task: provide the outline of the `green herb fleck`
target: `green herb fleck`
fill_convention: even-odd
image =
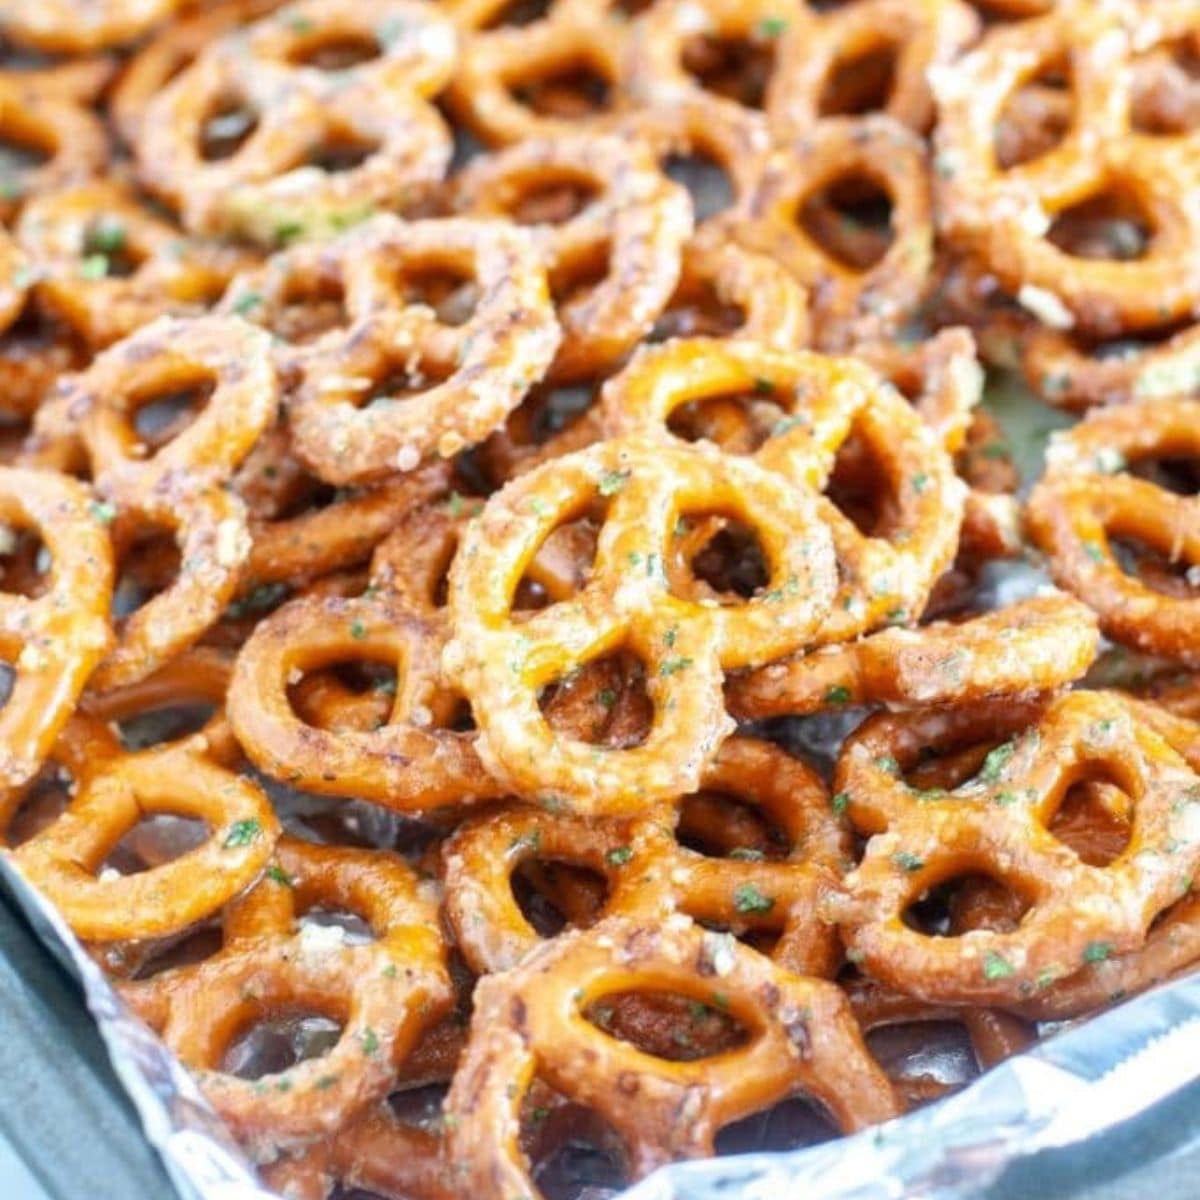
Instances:
[[[267,877],[278,884],[285,887],[294,888],[294,882],[287,872],[277,865],[273,864],[267,868],[266,873]]]
[[[606,855],[606,861],[612,866],[622,866],[627,864],[633,857],[633,852],[631,848],[627,846],[621,846],[608,851]]]
[[[117,511],[112,502],[105,501],[92,501],[89,505],[89,511],[95,519],[106,525],[110,524],[116,519]]]
[[[983,971],[986,980],[997,980],[1009,977],[1015,974],[1015,969],[1008,961],[994,951],[989,951],[984,960]]]
[[[826,691],[824,698],[827,703],[840,705],[848,702],[851,698],[851,692],[847,687],[840,685],[830,686]]]
[[[831,799],[831,806],[832,810],[836,815],[840,815],[844,814],[850,801],[850,793],[846,791],[841,791],[834,794]]]
[[[1108,959],[1114,950],[1110,943],[1102,941],[1093,941],[1088,943],[1083,952],[1083,962],[1091,964],[1102,962]]]
[[[243,293],[235,302],[232,307],[235,314],[243,317],[263,303],[263,297],[261,293],[254,291]]]
[[[775,17],[762,19],[756,27],[760,36],[767,39],[774,39],[780,37],[786,32],[789,22],[784,18]]]
[[[920,857],[908,851],[898,851],[890,857],[894,865],[907,872],[915,872],[922,869],[926,863]]]
[[[598,490],[600,495],[608,497],[616,494],[621,491],[630,476],[630,471],[607,470],[603,473],[598,484]]]
[[[80,264],[79,275],[86,280],[93,281],[102,279],[107,276],[109,268],[109,259],[105,254],[94,253],[85,257]]]
[[[659,676],[666,678],[685,670],[693,664],[693,659],[689,657],[677,657],[664,660],[660,665],[658,671]]]
[[[223,845],[227,848],[237,848],[249,845],[258,839],[262,831],[258,820],[250,818],[236,822],[232,825]]]
[[[765,895],[756,887],[752,884],[747,883],[738,886],[734,892],[734,907],[741,914],[764,914],[770,912],[774,906],[774,899]]]

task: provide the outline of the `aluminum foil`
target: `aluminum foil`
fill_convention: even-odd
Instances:
[[[1113,1130],[1200,1079],[1200,973],[1142,995],[1106,1013],[1045,1038],[1029,1051],[996,1067],[958,1093],[879,1128],[793,1152],[753,1153],[665,1167],[613,1200],[861,1200],[974,1200],[1011,1165],[1041,1151],[1077,1145]],[[132,1015],[53,907],[23,879],[9,854],[0,851],[0,879],[46,945],[79,980],[119,1079],[135,1105],[146,1135],[161,1156],[181,1200],[273,1200],[186,1070],[141,1021]],[[1026,479],[1036,476],[1047,433],[1065,421],[1013,390],[989,394]],[[983,579],[980,599],[993,605],[1011,602],[1046,586],[1045,574],[1027,564],[1013,564]],[[352,834],[373,845],[396,841],[396,817],[370,805],[341,804],[338,816]],[[810,722],[801,731],[804,752],[826,759],[859,713]],[[270,791],[287,826],[308,837],[305,799],[271,786]],[[587,1189],[587,1200],[615,1197],[609,1190]],[[1199,1121],[1191,1143],[1200,1147]]]

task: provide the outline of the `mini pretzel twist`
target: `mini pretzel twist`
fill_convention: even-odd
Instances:
[[[674,911],[740,931],[764,931],[780,934],[771,956],[781,965],[802,974],[830,976],[839,956],[829,928],[817,917],[818,901],[849,860],[846,833],[830,810],[827,791],[813,771],[768,743],[741,736],[728,739],[703,777],[701,793],[682,801],[668,818],[596,821],[521,806],[478,817],[459,828],[443,846],[446,912],[461,951],[476,972],[493,973],[514,968],[541,940],[518,906],[512,892],[512,875],[525,863],[540,857],[580,865],[604,877],[609,889],[600,914],[625,916],[641,924],[663,920]],[[787,841],[769,856],[755,845],[723,845],[710,856],[682,846],[676,838],[686,828],[736,842],[741,839],[718,799],[735,796],[761,812]]]
[[[1141,461],[1159,458],[1194,458],[1200,451],[1200,402],[1174,399],[1097,410],[1072,430],[1055,436],[1047,453],[1048,470],[1030,497],[1026,516],[1033,537],[1049,557],[1049,567],[1059,583],[1084,599],[1098,614],[1103,632],[1123,643],[1193,665],[1200,663],[1200,636],[1196,630],[1200,603],[1190,584],[1190,564],[1200,565],[1200,536],[1196,531],[1197,501],[1130,473]],[[1153,558],[1136,576],[1127,571],[1117,555],[1119,539],[1126,539],[1148,549],[1168,564],[1165,578],[1156,578]],[[1180,580],[1169,572],[1189,566]]]
[[[42,0],[32,5],[20,0],[1,0],[0,5],[0,32],[19,46],[49,54],[87,54],[119,47],[132,43],[172,16],[180,6],[180,0]]]
[[[518,1146],[521,1103],[535,1077],[600,1114],[620,1136],[632,1176],[638,1177],[671,1160],[711,1155],[713,1138],[722,1126],[800,1090],[819,1100],[843,1129],[852,1130],[896,1114],[899,1107],[888,1081],[865,1050],[845,999],[835,985],[786,973],[726,935],[709,933],[679,915],[653,927],[615,917],[585,932],[567,933],[535,950],[515,970],[479,981],[471,1039],[446,1103],[452,1121],[448,1148],[458,1187],[504,1197],[539,1196]],[[588,1020],[587,1009],[615,994],[638,990],[673,992],[728,1013],[746,1027],[748,1040],[734,1050],[699,1062],[669,1061],[615,1040]]]
[[[632,812],[695,788],[729,726],[718,694],[722,672],[805,644],[827,613],[834,582],[832,545],[811,497],[751,463],[721,455],[713,449],[675,447],[659,439],[632,437],[604,443],[537,468],[506,486],[468,527],[451,572],[449,598],[453,635],[443,657],[448,676],[469,698],[480,729],[480,753],[491,772],[519,794],[551,798],[583,814]],[[556,735],[538,708],[538,693],[576,667],[625,647],[644,663],[654,717],[644,742],[632,749],[608,750]],[[681,516],[712,511],[733,516],[756,531],[766,564],[766,583],[748,600],[722,604],[682,598],[669,585],[665,569]],[[514,597],[527,564],[551,532],[597,503],[606,506],[590,576],[578,595],[526,616],[513,613]]]
[[[449,132],[428,101],[447,81],[457,51],[454,26],[431,7],[402,0],[375,3],[368,0],[300,0],[245,28],[218,39],[152,100],[137,130],[135,148],[142,182],[179,210],[185,225],[193,231],[249,237],[269,245],[345,229],[379,208],[401,207],[442,176],[451,156]],[[205,127],[211,115],[232,97],[256,120],[247,136],[226,155],[204,156]],[[323,48],[346,37],[363,39],[379,48],[367,61],[327,70],[320,65]]]
[[[872,976],[920,998],[938,1002],[1001,1004],[1022,1000],[1074,973],[1102,947],[1121,954],[1142,947],[1153,919],[1178,898],[1200,855],[1193,810],[1200,797],[1196,774],[1134,710],[1114,695],[1076,691],[1041,704],[1006,701],[872,718],[851,736],[841,753],[835,784],[855,825],[872,836],[861,865],[845,878],[845,895],[834,908],[850,950]],[[904,923],[908,908],[935,885],[964,874],[984,875],[1012,889],[1028,908],[1014,929],[973,929],[955,938],[933,937]],[[1135,812],[1128,846],[1108,865],[1090,865],[1047,828],[1071,785],[1079,779],[1115,777]],[[903,779],[923,749],[951,750],[1008,734],[1016,736],[990,752],[976,776],[948,791],[918,792]]]
[[[1164,133],[1135,126],[1133,56],[1176,39],[1192,36],[1198,20],[1193,3],[1154,4],[1152,22],[1143,21],[1145,5],[1097,2],[1068,3],[1041,18],[991,31],[978,48],[934,78],[939,105],[937,186],[943,227],[953,239],[981,257],[1007,290],[1053,326],[1102,337],[1162,326],[1191,316],[1200,298],[1200,217],[1188,200],[1196,188],[1197,132]],[[998,165],[992,135],[1009,98],[1048,66],[1064,58],[1069,62],[1072,103],[1065,136],[1047,152],[1006,169]],[[1128,257],[1088,258],[1062,250],[1050,237],[1055,219],[1080,204],[1110,194],[1132,203],[1152,229],[1145,251]]]
[[[385,1096],[422,1033],[448,1009],[452,996],[435,908],[404,861],[386,852],[319,846],[283,837],[265,877],[225,912],[223,949],[197,964],[166,970],[146,981],[121,985],[120,991],[198,1078],[210,1102],[235,1133],[269,1159],[275,1151],[335,1133],[351,1115]],[[306,1060],[254,1081],[221,1070],[223,1055],[236,1038],[255,1023],[288,1008],[314,1010],[337,1018],[342,1027],[338,1040],[321,1058]],[[305,913],[318,908],[347,910],[368,923],[374,940],[357,943],[345,937],[321,937],[316,927],[299,923]]]

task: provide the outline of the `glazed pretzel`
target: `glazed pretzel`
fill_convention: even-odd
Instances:
[[[286,338],[296,295],[319,298],[332,288],[344,291],[345,316],[337,328],[285,345],[279,352],[285,374],[299,373],[288,400],[291,447],[321,478],[336,484],[372,482],[399,471],[411,471],[432,454],[447,458],[481,440],[499,424],[548,368],[559,342],[545,275],[532,242],[521,232],[492,223],[459,218],[408,223],[380,216],[332,243],[301,246],[273,260],[261,273],[240,278],[222,307],[270,327],[278,323]],[[429,306],[409,296],[423,275],[442,271],[467,278],[478,296],[471,316],[460,325],[441,320]],[[399,372],[413,394],[387,397],[389,382]],[[385,395],[368,404],[374,389],[384,389]]]
[[[6,164],[0,175],[0,217],[11,219],[23,199],[100,174],[108,155],[107,137],[100,119],[71,98],[23,86],[10,78],[0,81],[0,133],[18,145],[30,147],[40,155],[40,160],[23,167],[20,163]]]
[[[871,63],[880,55],[894,55],[894,64],[879,109],[917,133],[926,134],[934,122],[934,105],[928,81],[930,71],[955,59],[965,47],[976,39],[980,24],[977,14],[960,0],[864,0],[810,16],[784,39],[782,54],[788,68],[777,74],[769,108],[773,134],[782,141],[803,134],[823,116],[867,111],[871,87],[878,82]]]
[[[544,256],[564,338],[551,372],[556,382],[590,378],[615,365],[646,335],[674,292],[679,279],[681,251],[692,229],[691,203],[685,190],[662,175],[650,147],[618,136],[575,135],[549,139],[535,138],[469,164],[454,180],[454,199],[458,209],[476,216],[513,218],[533,225],[533,234]],[[537,207],[540,198],[557,187],[569,199],[573,188],[597,193],[582,211],[555,222],[556,213],[542,216]],[[582,290],[577,286],[581,275],[591,280],[601,263],[608,262],[599,282]]]
[[[282,4],[285,0],[223,0],[217,6],[176,19],[163,27],[140,46],[129,58],[111,92],[109,108],[114,125],[127,145],[134,145],[146,109],[153,98],[198,57],[211,42],[246,22],[265,15]]]
[[[802,1089],[817,1098],[843,1129],[856,1129],[897,1114],[897,1103],[889,1084],[863,1046],[844,997],[834,985],[785,973],[725,935],[709,933],[678,915],[654,927],[614,917],[585,932],[567,933],[537,949],[516,970],[479,982],[468,1050],[446,1102],[451,1117],[449,1151],[459,1187],[508,1195],[539,1196],[518,1146],[521,1104],[535,1075],[572,1099],[599,1112],[620,1137],[634,1178],[674,1159],[711,1155],[714,1135],[724,1125]],[[736,1049],[702,1062],[668,1061],[617,1041],[590,1023],[583,1013],[607,996],[634,989],[668,991],[726,1009],[749,1029],[749,1041]]]
[[[932,284],[933,228],[926,148],[918,136],[886,115],[861,118],[825,118],[771,157],[750,200],[729,214],[729,234],[750,248],[773,257],[793,273],[813,296],[816,345],[834,351],[890,334],[913,315]],[[881,252],[844,247],[840,253],[799,223],[797,216],[808,202],[839,182],[865,180],[884,191],[892,205],[890,241]]]
[[[187,316],[200,313],[219,297],[235,273],[254,261],[243,250],[208,241],[182,239],[178,229],[143,206],[132,189],[114,180],[98,180],[34,197],[24,208],[17,228],[22,244],[37,260],[38,295],[43,303],[94,347],[101,348],[132,333],[161,315]]]
[[[1006,288],[1053,325],[1102,337],[1159,326],[1188,317],[1200,299],[1200,272],[1196,267],[1200,219],[1182,199],[1196,189],[1195,133],[1168,135],[1134,129],[1132,54],[1194,33],[1196,12],[1190,3],[1154,4],[1152,23],[1142,21],[1143,7],[1135,4],[1073,3],[1035,20],[992,31],[977,50],[937,75],[934,86],[939,98],[938,187],[942,223],[949,236],[981,256]],[[1056,147],[1034,159],[1002,171],[992,149],[993,130],[1008,99],[1043,68],[1065,56],[1070,62],[1073,111],[1065,136]],[[1134,199],[1151,225],[1153,236],[1145,252],[1126,261],[1068,255],[1047,237],[1055,217],[1109,189]]]
[[[805,644],[825,615],[834,584],[832,547],[811,498],[755,465],[702,449],[675,447],[660,440],[632,437],[598,445],[531,471],[507,486],[468,527],[451,572],[449,602],[454,635],[444,654],[444,668],[470,701],[481,732],[479,751],[490,771],[519,794],[554,798],[583,814],[620,814],[694,789],[729,725],[718,696],[721,671],[756,662]],[[537,706],[538,693],[574,668],[625,646],[643,661],[654,717],[644,742],[634,748],[611,751],[555,735]],[[711,510],[735,516],[756,531],[766,564],[766,584],[745,602],[707,604],[673,595],[664,572],[679,517]],[[598,500],[608,500],[590,577],[580,594],[518,621],[513,614],[514,597],[526,565],[549,534]]]
[[[845,896],[834,906],[847,944],[872,976],[917,997],[938,1002],[1000,1004],[1015,1002],[1079,970],[1100,943],[1116,954],[1139,949],[1154,918],[1177,899],[1200,851],[1188,832],[1190,806],[1200,797],[1195,776],[1183,760],[1126,704],[1111,694],[1076,691],[1045,703],[1001,702],[872,718],[849,738],[839,760],[835,786],[846,798],[851,821],[871,836],[862,864],[845,878]],[[909,906],[936,884],[962,874],[984,874],[1012,889],[1030,907],[1012,931],[975,928],[957,938],[934,938],[907,926],[902,918]],[[1119,780],[1135,811],[1129,845],[1110,865],[1091,866],[1047,828],[1072,782],[1107,771]],[[990,753],[976,776],[947,792],[918,793],[903,779],[923,748],[950,750],[1010,734],[1018,736]]]
[[[0,33],[18,45],[49,54],[86,54],[115,48],[133,42],[173,15],[181,0],[41,0],[31,5],[21,0],[0,0]]]
[[[1157,458],[1194,458],[1200,450],[1196,423],[1200,416],[1200,403],[1180,398],[1098,410],[1070,431],[1054,437],[1047,455],[1048,470],[1030,498],[1026,513],[1031,534],[1049,557],[1049,566],[1057,581],[1083,598],[1096,610],[1104,633],[1125,644],[1194,665],[1200,662],[1196,615],[1200,607],[1186,573],[1182,580],[1139,578],[1123,569],[1112,542],[1125,537],[1152,551],[1169,565],[1200,563],[1200,542],[1195,534],[1194,500],[1127,473],[1127,465]]]
[[[279,834],[279,824],[263,790],[231,769],[238,756],[219,716],[197,734],[139,752],[124,752],[112,730],[101,720],[192,698],[178,691],[180,683],[193,690],[196,680],[178,669],[149,685],[130,690],[92,708],[98,715],[77,715],[65,728],[50,755],[71,777],[75,788],[63,813],[15,850],[15,860],[27,877],[52,900],[79,937],[103,941],[161,937],[179,932],[212,915],[253,881],[266,864]],[[129,875],[100,869],[111,851],[143,818],[159,814],[187,816],[208,826],[204,841],[178,856]],[[201,675],[198,698],[211,699],[212,680]],[[5,807],[12,813],[19,796],[6,798]]]
[[[32,597],[6,592],[0,595],[0,650],[14,673],[11,689],[0,713],[0,785],[11,787],[30,781],[46,757],[91,674],[111,644],[108,615],[113,583],[113,554],[106,530],[87,489],[74,480],[51,473],[0,468],[0,517],[10,534],[29,532],[42,541],[51,558],[39,595]]]
[[[1080,678],[1095,659],[1100,639],[1092,610],[1066,595],[1056,594],[1018,602],[960,623],[936,622],[914,629],[888,629],[850,643],[827,647],[733,677],[726,684],[727,705],[738,721],[754,721],[780,715],[799,715],[840,707],[867,704],[905,705],[960,704],[1002,694],[1016,696],[1049,691]]]
[[[223,949],[197,964],[164,971],[144,982],[120,985],[121,993],[198,1078],[210,1102],[233,1131],[269,1160],[273,1151],[337,1132],[349,1116],[386,1095],[421,1034],[445,1012],[453,999],[435,908],[404,861],[386,852],[318,846],[283,837],[266,876],[225,912]],[[289,1009],[313,1010],[339,1018],[341,1035],[327,1053],[256,1081],[223,1072],[220,1061],[230,1044],[253,1023]],[[316,936],[299,918],[315,908],[347,910],[369,923],[374,940],[362,943]]]
[[[616,120],[603,97],[599,110],[589,105],[586,96],[569,91],[570,74],[582,72],[596,76],[608,93],[615,89],[621,75],[621,51],[626,35],[625,27],[609,15],[609,4],[588,0],[554,0],[546,17],[524,26],[486,30],[465,38],[446,98],[453,112],[474,134],[490,145],[505,145],[532,138],[545,139],[599,132]],[[473,0],[456,1],[452,8],[456,18],[471,23],[486,16],[469,13]],[[567,87],[555,87],[559,78],[569,82]]]
[[[791,971],[828,977],[837,966],[838,950],[829,930],[816,916],[818,897],[845,868],[849,847],[844,830],[831,811],[826,790],[814,772],[769,743],[736,736],[726,741],[702,780],[702,791],[690,801],[683,799],[670,819],[592,821],[522,806],[478,817],[460,827],[443,846],[446,915],[469,966],[482,975],[514,968],[541,940],[518,906],[512,892],[512,875],[525,863],[542,857],[587,867],[605,878],[608,890],[598,915],[621,915],[644,925],[676,912],[736,930],[768,930],[780,934],[771,957]],[[758,849],[752,831],[741,832],[713,794],[736,797],[764,813],[787,840],[771,858]],[[747,840],[711,856],[683,847],[671,830],[671,822],[700,828],[718,842]]]
[[[860,363],[803,352],[781,353],[760,346],[709,339],[685,339],[641,352],[603,389],[603,425],[611,433],[639,430],[673,441],[667,421],[687,405],[697,406],[697,434],[718,441],[727,452],[754,453],[757,461],[795,483],[825,489],[833,474],[835,460],[852,435],[874,452],[879,464],[867,483],[875,490],[881,469],[895,497],[886,528],[866,537],[828,497],[818,501],[822,519],[831,529],[839,563],[840,591],[816,641],[837,643],[889,621],[904,620],[923,608],[934,581],[953,558],[964,490],[932,434],[905,400]],[[722,401],[710,430],[703,401],[710,398]],[[744,396],[740,411],[726,398]]]
[[[430,7],[403,0],[369,3],[364,0],[299,0],[276,13],[215,42],[151,102],[137,131],[135,147],[142,182],[179,210],[185,226],[196,232],[246,236],[270,245],[347,228],[379,208],[400,207],[441,177],[450,159],[449,131],[426,99],[446,82],[455,55],[453,25]],[[238,97],[259,117],[252,133],[227,156],[204,157],[205,124],[227,97]],[[373,59],[342,69],[324,70],[319,64],[322,47],[346,37],[365,39],[379,48]]]
[[[457,703],[440,684],[437,661],[441,640],[439,628],[408,612],[383,592],[356,598],[325,596],[299,597],[259,623],[238,657],[228,699],[229,719],[247,755],[267,774],[318,794],[365,798],[398,810],[429,809],[495,795],[497,790],[477,758],[473,736],[448,730]],[[369,730],[323,729],[307,724],[293,707],[288,691],[304,674],[345,661],[367,661],[396,668],[396,689],[385,724]]]

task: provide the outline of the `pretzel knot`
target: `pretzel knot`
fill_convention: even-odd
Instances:
[[[429,6],[404,0],[304,0],[214,42],[151,102],[137,131],[135,147],[142,181],[180,211],[185,225],[196,232],[241,235],[270,245],[344,229],[379,208],[401,207],[442,176],[451,154],[449,131],[427,100],[447,82],[457,48],[453,23]],[[206,141],[213,112],[233,117],[242,126],[229,145]],[[350,42],[364,47],[346,63],[337,51]]]
[[[373,482],[398,471],[410,471],[431,455],[449,457],[478,442],[499,425],[548,367],[561,339],[536,246],[524,232],[464,218],[410,222],[382,215],[329,244],[302,245],[276,258],[260,273],[241,277],[222,307],[277,330],[285,342],[279,353],[285,374],[298,376],[289,398],[290,435],[295,452],[323,479],[336,484]],[[465,294],[474,302],[468,318],[456,323],[453,310],[443,319],[420,293],[421,281],[440,275],[452,279],[460,302]],[[320,322],[330,296],[344,295],[342,322],[327,330],[305,326],[305,308]]]
[[[284,837],[265,877],[225,912],[223,949],[197,964],[166,970],[144,982],[121,985],[122,994],[198,1077],[209,1100],[234,1132],[269,1159],[273,1150],[336,1132],[350,1115],[386,1095],[417,1040],[450,1006],[452,994],[435,907],[403,860],[386,852],[319,846]],[[221,1064],[228,1047],[257,1023],[287,1010],[319,1013],[339,1021],[339,1039],[325,1054],[252,1081],[224,1071]],[[368,923],[373,940],[363,942],[300,921],[313,909],[347,911]]]
[[[480,753],[490,771],[519,794],[560,802],[583,814],[635,812],[695,788],[730,724],[719,697],[722,670],[760,661],[805,644],[827,613],[834,586],[833,549],[812,497],[752,463],[722,455],[712,447],[681,448],[656,439],[633,437],[600,444],[532,470],[494,496],[466,532],[451,572],[449,598],[453,636],[443,655],[448,676],[468,697],[481,732]],[[630,749],[608,749],[556,735],[538,706],[539,693],[576,667],[623,649],[642,660],[654,716],[644,742]],[[696,600],[681,598],[667,580],[681,518],[712,513],[730,517],[754,531],[762,550],[766,581],[747,600],[736,594]],[[595,507],[601,525],[590,575],[579,594],[529,615],[514,612],[514,599],[527,565],[554,529],[586,513]]]
[[[1197,133],[1143,128],[1135,118],[1133,56],[1194,35],[1198,23],[1194,3],[1170,1],[1153,6],[1153,22],[1146,23],[1140,4],[1068,4],[1041,18],[992,31],[972,54],[934,76],[940,111],[938,134],[938,186],[941,212],[946,232],[980,256],[1006,289],[1053,326],[1104,336],[1165,325],[1189,317],[1200,301],[1200,217],[1190,199],[1197,189]],[[992,137],[1006,105],[1020,89],[1063,60],[1069,62],[1072,99],[1065,137],[1041,154],[1005,169],[998,164]],[[1096,204],[1111,203],[1150,228],[1146,246],[1097,258],[1085,247],[1073,255],[1055,243],[1056,221]]]
[[[752,738],[730,737],[703,776],[703,791],[679,802],[670,818],[595,821],[521,806],[482,816],[462,825],[443,847],[446,912],[461,950],[476,972],[493,973],[514,968],[541,940],[521,911],[512,892],[512,876],[526,863],[542,859],[584,867],[604,877],[609,889],[599,913],[604,916],[621,915],[644,925],[677,912],[741,932],[779,934],[771,957],[798,973],[828,976],[836,969],[839,953],[830,928],[817,917],[818,900],[843,870],[850,849],[845,830],[833,815],[825,787],[809,768],[772,745]],[[760,849],[761,830],[748,813],[758,813],[781,840]],[[711,848],[706,854],[684,847],[677,838],[685,832]],[[749,811],[741,822],[729,799],[744,800]]]
[[[714,1135],[725,1125],[799,1091],[813,1096],[845,1131],[896,1116],[899,1106],[888,1082],[863,1045],[844,997],[835,985],[786,973],[727,935],[708,932],[679,915],[652,926],[614,917],[587,931],[566,933],[536,949],[515,970],[481,980],[476,989],[471,1039],[446,1103],[452,1121],[448,1150],[462,1189],[507,1197],[538,1195],[518,1145],[522,1101],[535,1077],[602,1116],[621,1137],[632,1176],[638,1177],[671,1160],[712,1155]],[[745,1028],[748,1039],[734,1050],[695,1062],[667,1060],[615,1039],[589,1021],[589,1013],[619,994],[639,991],[675,993],[728,1014]]]
[[[832,609],[813,642],[840,642],[890,621],[903,621],[922,610],[934,582],[954,557],[965,490],[933,432],[899,393],[859,362],[798,351],[787,353],[733,341],[682,339],[641,352],[603,389],[603,425],[610,434],[638,431],[681,445],[675,427],[717,442],[727,453],[752,454],[760,464],[794,484],[826,491],[844,474],[848,491],[875,495],[887,489],[886,517],[862,528],[826,494],[817,503],[822,520],[831,530],[838,561],[839,589]]]
[[[1180,398],[1098,410],[1070,431],[1054,437],[1047,455],[1047,472],[1029,499],[1027,518],[1032,535],[1048,556],[1055,580],[1081,597],[1097,612],[1104,633],[1123,643],[1193,665],[1200,664],[1200,600],[1191,581],[1200,561],[1200,533],[1197,529],[1197,500],[1131,472],[1156,460],[1194,460],[1200,452],[1200,402]],[[1126,567],[1123,545],[1131,546],[1133,574]]]
[[[672,296],[679,279],[682,247],[692,231],[692,208],[687,190],[663,176],[649,145],[613,134],[531,139],[472,162],[454,180],[453,194],[457,209],[475,216],[516,219],[530,227],[544,258],[564,337],[550,375],[556,383],[593,377],[618,364],[650,330]]]
[[[112,546],[88,490],[73,479],[47,472],[0,468],[0,518],[7,536],[35,535],[49,553],[50,567],[39,594],[33,597],[8,592],[0,593],[0,652],[13,671],[12,687],[0,712],[0,785],[12,787],[27,782],[37,772],[112,639],[107,621],[113,586]]]
[[[1139,949],[1154,919],[1180,897],[1200,858],[1197,824],[1200,780],[1129,704],[1112,694],[1077,691],[1043,703],[1001,702],[872,718],[849,738],[839,761],[835,783],[854,823],[872,836],[861,865],[845,878],[845,895],[833,907],[851,951],[872,976],[920,998],[957,1003],[1006,1003],[1025,999],[1072,974],[1096,956]],[[1072,785],[1086,779],[1112,780],[1130,799],[1134,813],[1128,845],[1108,865],[1091,865],[1047,828]],[[1014,892],[1024,911],[1015,927],[973,929],[957,937],[934,937],[905,922],[911,907],[941,883],[963,876],[985,876]],[[1009,735],[1015,739],[992,748],[977,775],[949,791],[918,792],[904,778],[924,750],[950,751]]]
[[[70,379],[50,404],[41,410],[34,430],[48,441],[81,439],[99,492],[115,505],[114,537],[119,557],[125,557],[138,536],[152,526],[171,530],[180,546],[181,566],[176,581],[126,619],[112,655],[98,671],[93,685],[102,690],[143,677],[198,640],[234,597],[250,547],[245,506],[224,486],[275,417],[279,387],[266,334],[239,321],[207,316],[183,322],[162,317],[100,355],[86,373]],[[159,443],[151,453],[138,427],[138,414],[154,402],[174,396],[207,399],[200,412],[179,432],[177,422],[157,431],[151,438]]]

